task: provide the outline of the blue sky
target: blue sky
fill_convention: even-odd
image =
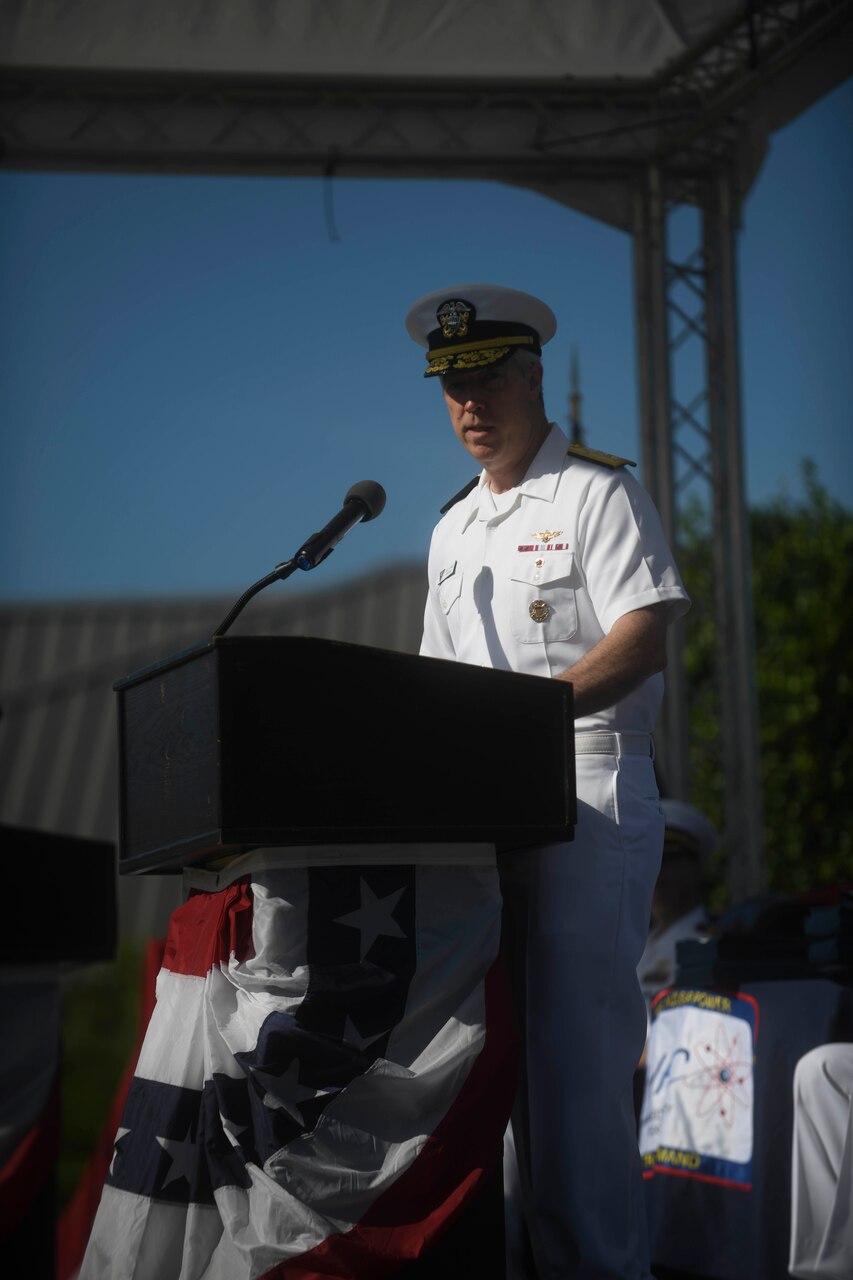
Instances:
[[[570,350],[580,354],[587,440],[593,446],[640,459],[630,238],[537,194],[480,182],[339,180],[333,185],[335,239],[330,233],[322,180],[0,172],[0,596],[7,601],[238,593],[290,555],[338,509],[351,483],[368,477],[385,485],[389,500],[381,518],[351,533],[321,568],[272,590],[319,586],[397,561],[423,559],[438,507],[476,470],[453,437],[435,383],[422,379],[423,355],[406,335],[402,319],[411,302],[426,291],[476,279],[497,281],[544,296],[558,314],[559,331],[546,350],[546,398],[550,414],[565,426]],[[853,81],[848,81],[771,140],[771,152],[745,205],[739,246],[745,466],[749,501],[800,491],[800,461],[811,456],[832,495],[853,505],[853,377],[849,335],[853,329]]]

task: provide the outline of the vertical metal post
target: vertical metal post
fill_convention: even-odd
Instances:
[[[666,212],[661,169],[654,165],[648,167],[634,194],[634,260],[637,352],[644,483],[659,510],[666,537],[677,558],[676,506],[673,479],[671,428],[671,398],[666,294]],[[666,691],[656,734],[658,773],[663,791],[670,797],[688,799],[689,786],[688,765],[688,714],[682,627],[678,622],[668,630]]]
[[[750,536],[743,481],[736,287],[735,212],[730,174],[721,171],[708,179],[703,200],[703,232],[707,285],[707,373],[713,485],[713,521],[722,749],[726,801],[725,832],[730,900],[736,903],[759,892],[763,888],[762,806],[751,580]]]

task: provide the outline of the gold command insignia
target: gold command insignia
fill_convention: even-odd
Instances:
[[[550,542],[561,534],[563,530],[552,531],[546,529],[540,532],[534,532],[531,536],[541,542]]]
[[[466,336],[468,331],[468,322],[474,309],[472,304],[463,299],[448,299],[437,309],[436,316],[445,338],[460,338]]]
[[[541,599],[536,599],[529,605],[529,616],[536,622],[545,622],[551,615],[552,611],[547,602]]]

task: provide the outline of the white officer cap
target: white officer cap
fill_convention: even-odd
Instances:
[[[665,820],[665,840],[668,848],[679,844],[688,852],[693,852],[700,862],[703,868],[708,866],[717,846],[717,833],[712,823],[700,810],[688,803],[675,799],[665,798],[661,802]]]
[[[529,294],[501,286],[481,283],[452,286],[426,295],[413,304],[406,317],[406,328],[413,340],[427,349],[427,377],[445,373],[450,369],[477,369],[502,363],[519,349],[540,356],[542,346],[553,337],[557,327],[556,316],[546,304]]]

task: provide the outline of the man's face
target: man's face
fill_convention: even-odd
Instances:
[[[489,474],[512,475],[524,461],[526,466],[541,439],[543,415],[540,400],[542,370],[540,366],[521,367],[510,361],[489,369],[466,371],[451,370],[441,378],[443,392],[455,434],[470,454]]]

